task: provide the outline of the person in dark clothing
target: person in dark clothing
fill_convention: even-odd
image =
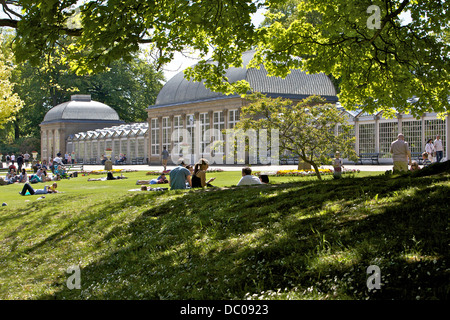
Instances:
[[[206,180],[206,170],[208,169],[209,165],[206,159],[200,159],[198,163],[195,165],[194,172],[192,178],[192,188],[194,188],[213,187],[214,186],[209,183],[216,179],[212,178],[207,181]]]
[[[24,158],[22,154],[20,154],[17,158],[18,171],[20,172],[22,169],[22,167],[24,163]]]
[[[29,183],[25,183],[21,192],[18,193],[25,197],[27,190],[31,195],[40,194],[57,193],[58,191],[56,190],[57,186],[57,183],[53,183],[53,185],[49,186],[44,186],[44,189],[33,189]]]

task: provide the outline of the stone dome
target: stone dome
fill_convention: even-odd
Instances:
[[[91,95],[71,95],[71,101],[65,102],[58,105],[49,110],[45,116],[41,124],[47,124],[57,122],[84,122],[88,121],[103,122],[113,122],[115,121],[122,122],[119,117],[116,111],[107,105],[96,101],[91,100]]]
[[[242,58],[243,62],[243,67],[239,68],[228,68],[226,75],[231,83],[241,80],[247,80],[254,91],[262,93],[272,97],[282,97],[290,99],[303,99],[311,95],[319,95],[325,98],[329,101],[337,102],[336,90],[329,77],[322,73],[316,74],[309,74],[297,69],[291,70],[291,73],[284,78],[276,77],[268,77],[267,72],[262,65],[259,69],[246,67],[256,51],[252,50],[244,53]],[[168,81],[159,92],[155,104],[149,108],[154,108],[212,100],[229,98],[234,96],[227,96],[220,93],[212,91],[204,87],[203,82],[194,82],[185,80],[183,70]]]

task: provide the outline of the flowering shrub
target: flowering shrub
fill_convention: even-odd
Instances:
[[[309,176],[316,175],[316,172],[313,170],[279,170],[278,172],[277,170],[276,176]],[[319,169],[319,172],[324,175],[333,173],[333,171],[329,169]]]
[[[281,170],[274,172],[262,172],[258,171],[254,172],[254,175],[260,176],[258,175],[265,174],[271,176],[283,177],[286,176],[312,176],[317,175],[315,171],[311,169],[312,170]],[[334,171],[331,169],[319,169],[320,174],[323,175],[332,175]],[[343,168],[342,172],[343,174],[348,173],[358,173],[361,171],[358,169],[349,169]]]
[[[96,175],[105,174],[109,171],[107,170],[106,170],[100,169],[102,170],[85,171],[81,171],[80,174],[85,175]],[[113,173],[120,173],[131,172],[135,172],[138,170],[122,169],[111,169],[113,170],[108,170],[111,171]]]
[[[159,175],[163,173],[167,175],[168,174],[169,174],[171,170],[167,170],[163,171],[150,171],[145,174],[148,175]],[[217,168],[208,168],[207,171],[208,173],[219,172],[223,172],[224,170]]]

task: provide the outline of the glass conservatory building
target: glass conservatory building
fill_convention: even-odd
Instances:
[[[417,119],[411,115],[399,114],[394,118],[384,118],[382,112],[375,114],[370,114],[360,111],[352,111],[342,110],[347,117],[348,121],[353,127],[353,133],[356,138],[355,145],[356,154],[367,153],[379,153],[379,159],[380,163],[392,163],[392,155],[390,152],[390,146],[393,141],[397,139],[397,135],[402,132],[405,137],[405,141],[408,142],[411,152],[416,154],[424,152],[426,143],[430,138],[434,141],[437,135],[439,135],[444,147],[444,158],[448,158],[448,151],[449,147],[448,142],[449,131],[448,116],[443,120],[438,118],[436,113],[424,113],[421,118]]]
[[[143,164],[148,162],[148,148],[148,122],[140,123],[126,124],[81,132],[71,135],[67,139],[67,148],[68,152],[74,154],[77,163],[92,164],[100,164],[101,159],[107,149],[112,149],[112,159],[118,159],[121,154],[126,155],[127,161],[124,163],[133,164]]]
[[[212,136],[206,134],[210,128],[221,132],[226,129],[232,129],[240,119],[240,108],[246,104],[246,100],[236,95],[223,95],[206,89],[202,83],[196,83],[186,80],[182,71],[167,82],[160,91],[154,105],[148,107],[148,122],[128,124],[123,123],[112,108],[90,100],[90,96],[74,96],[71,103],[66,103],[49,110],[41,126],[41,149],[42,159],[53,156],[58,151],[72,153],[74,159],[80,163],[99,164],[107,148],[111,149],[113,159],[121,154],[126,154],[128,164],[161,164],[161,154],[164,146],[176,160],[182,152],[183,145],[176,139],[178,130],[188,133],[190,145],[187,160],[193,164],[201,157],[207,157],[206,148],[213,140],[226,142],[226,135]],[[379,153],[379,163],[392,163],[392,156],[389,151],[392,141],[396,140],[398,133],[403,133],[413,153],[423,153],[427,139],[435,139],[439,134],[444,146],[444,158],[448,158],[450,128],[447,115],[443,120],[438,118],[436,113],[425,113],[419,120],[409,115],[399,114],[393,119],[383,117],[383,113],[370,114],[360,111],[347,111],[340,107],[334,86],[329,78],[323,74],[308,74],[299,70],[293,70],[286,78],[268,77],[264,68],[250,70],[245,67],[253,56],[253,51],[245,52],[243,58],[244,67],[228,69],[227,76],[230,81],[247,80],[254,90],[272,97],[281,97],[299,101],[311,95],[319,95],[325,98],[327,102],[336,104],[346,116],[348,121],[353,127],[353,133],[356,138],[355,147],[357,154],[366,153]],[[216,153],[225,155],[224,149],[218,149]]]

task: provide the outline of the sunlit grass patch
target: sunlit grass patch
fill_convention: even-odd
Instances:
[[[444,299],[449,296],[443,284],[448,277],[448,189],[448,176],[425,180],[404,178],[373,177],[323,181],[299,180],[278,185],[274,184],[245,188],[228,186],[222,189],[157,192],[136,192],[135,180],[141,178],[138,173],[130,173],[129,180],[106,182],[66,181],[60,186],[66,193],[40,201],[30,197],[31,202],[23,203],[25,198],[9,194],[18,202],[2,209],[0,236],[0,274],[0,297],[7,299],[306,299],[371,299],[416,297]],[[382,273],[382,290],[369,292],[366,285],[368,265],[379,265]],[[82,283],[81,290],[68,290],[66,269],[72,265],[80,266]],[[406,286],[404,280],[408,275],[426,289],[424,293],[415,286]],[[427,202],[433,202],[430,210]]]

